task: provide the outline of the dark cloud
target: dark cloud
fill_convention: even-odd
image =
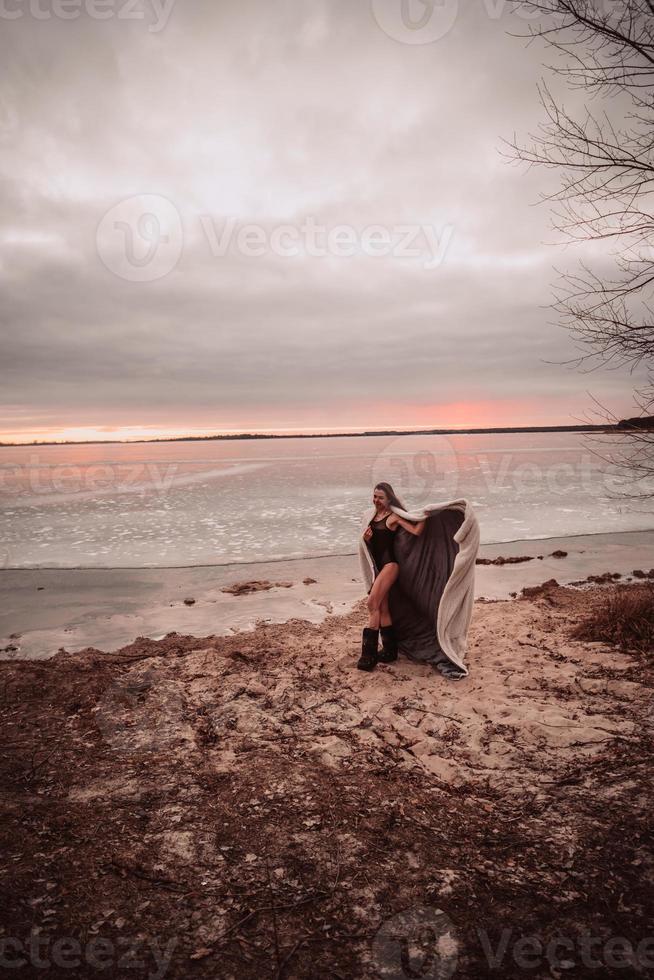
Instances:
[[[575,351],[547,308],[554,265],[572,265],[578,256],[555,245],[548,210],[536,204],[539,193],[553,188],[554,175],[509,165],[501,156],[502,141],[535,130],[539,116],[536,82],[541,74],[538,49],[506,33],[525,27],[500,4],[462,5],[451,32],[433,44],[406,45],[383,33],[368,3],[310,0],[174,3],[164,25],[145,2],[143,20],[122,20],[119,0],[109,20],[36,18],[17,2],[21,17],[4,22],[0,41],[3,87],[0,102],[0,282],[2,293],[4,431],[12,434],[75,425],[261,426],[408,424],[413,406],[446,406],[454,402],[534,404],[531,421],[568,422],[586,406],[585,388],[625,409],[633,379],[605,371],[583,378],[559,364]],[[427,226],[452,235],[441,264],[427,269],[428,240],[420,257],[247,254],[235,248],[216,256],[205,232],[209,221],[217,234],[231,217],[238,228],[255,223],[267,239],[281,223],[300,230],[308,218],[328,229],[346,224],[358,240],[366,227]],[[163,194],[182,220],[182,254],[167,275],[150,282],[126,281],[104,264],[95,240],[102,217],[126,197]]]

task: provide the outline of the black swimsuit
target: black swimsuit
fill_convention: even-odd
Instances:
[[[388,515],[379,521],[371,520],[369,524],[373,532],[373,536],[368,543],[378,571],[385,565],[392,562],[397,562],[394,549],[394,540],[395,532],[387,527],[386,522]]]

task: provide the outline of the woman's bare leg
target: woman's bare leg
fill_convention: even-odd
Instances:
[[[390,611],[388,594],[388,592],[381,603],[380,612],[380,623],[381,627],[392,625],[392,620]]]
[[[373,583],[367,602],[369,617],[368,627],[374,629],[379,629],[381,624],[382,612],[382,603],[387,599],[388,593],[399,573],[399,567],[397,563],[393,562],[385,565],[381,570]]]

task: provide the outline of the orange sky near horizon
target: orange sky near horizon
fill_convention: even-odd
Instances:
[[[255,432],[279,434],[344,432],[376,429],[485,428],[513,426],[548,426],[581,424],[585,421],[600,421],[570,414],[577,405],[562,404],[559,396],[549,398],[462,401],[441,405],[391,405],[384,403],[356,407],[346,414],[350,416],[341,423],[332,416],[332,425],[326,425],[323,413],[315,413],[315,423],[305,416],[294,423],[292,419],[248,418],[237,424],[231,419],[211,425],[200,424],[206,420],[191,419],[185,424],[174,424],[165,420],[148,424],[104,424],[45,426],[32,429],[8,429],[0,433],[0,442],[19,444],[29,444],[35,441],[129,441],[145,439],[159,439]],[[584,398],[579,397],[579,405],[585,404]]]

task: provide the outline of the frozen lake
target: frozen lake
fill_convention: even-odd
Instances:
[[[605,457],[614,455],[623,437],[581,433],[524,433],[486,435],[299,438],[137,444],[0,448],[0,561],[4,567],[131,567],[217,564],[350,554],[355,550],[357,529],[376,482],[390,481],[409,509],[428,502],[466,497],[473,503],[481,525],[482,543],[654,528],[654,501],[631,499],[626,495],[646,491],[645,483],[631,484]]]

